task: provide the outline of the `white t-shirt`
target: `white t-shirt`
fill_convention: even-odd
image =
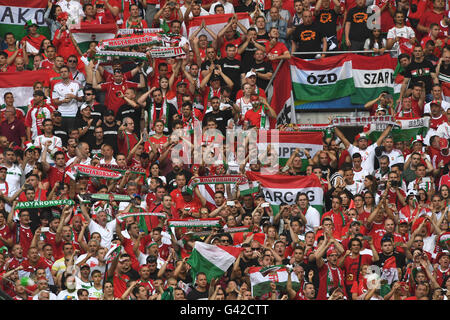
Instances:
[[[395,164],[402,163],[404,163],[404,158],[403,154],[400,150],[396,149],[392,149],[390,153],[386,153],[384,150],[381,155],[385,155],[389,157],[389,167],[391,167]]]
[[[252,106],[251,102],[245,103],[243,96],[236,101],[236,103],[241,109],[241,118],[243,118],[248,110],[252,109]]]
[[[389,30],[387,34],[387,39],[394,39],[394,41],[396,37],[402,38],[411,39],[415,37],[415,33],[413,29],[411,27],[405,26],[401,28],[394,27],[390,29]],[[399,42],[395,42],[392,48],[390,49],[394,50],[398,50],[399,48]],[[397,57],[397,53],[392,56]]]
[[[364,188],[364,185],[365,184],[354,181],[355,182],[351,185],[346,185],[346,187],[344,187],[354,195],[359,194],[360,194]]]
[[[89,295],[89,300],[98,300],[102,299],[103,295],[103,290],[101,289],[96,289],[93,285],[92,287],[88,289]]]
[[[93,234],[91,233],[98,232],[101,236],[101,241],[100,245],[103,247],[108,248],[111,246],[111,242],[116,228],[116,219],[113,220],[107,223],[105,229],[92,219],[91,219],[88,227],[91,235]]]
[[[57,300],[78,300],[77,291],[78,290],[76,290],[71,293],[66,289],[66,290],[61,291],[57,296]]]
[[[441,105],[445,113],[450,107],[450,103],[444,100],[441,100]],[[431,106],[430,108],[431,102],[429,102],[424,105],[424,109],[423,113],[426,114],[426,113],[431,114]]]
[[[221,3],[220,1],[216,1],[218,2],[213,3],[210,8],[209,13],[211,14],[215,14],[214,9],[218,4],[222,4],[223,5],[225,14],[234,13],[235,13],[233,4],[228,2],[224,3]]]
[[[22,169],[18,166],[19,165],[14,164],[9,168],[7,169],[6,180],[7,181],[9,190],[8,195],[10,198],[15,192],[19,190],[21,186],[21,180],[23,173]]]
[[[348,149],[349,152],[351,156],[356,153],[360,153],[362,160],[361,167],[370,173],[373,173],[374,169],[375,152],[375,148],[379,145],[375,142],[364,150],[362,150],[358,147],[351,145]]]
[[[314,228],[320,226],[320,214],[318,211],[318,210],[311,206],[310,205],[305,215],[305,217],[307,221],[306,225],[305,232],[312,231],[314,231]]]
[[[446,122],[445,122],[438,126],[436,131],[438,136],[443,138],[448,139],[450,138],[450,127],[448,123]]]
[[[40,147],[42,150],[48,140],[49,141],[53,142],[52,143],[48,148],[46,158],[47,163],[50,164],[54,164],[54,160],[53,159],[50,155],[51,151],[53,151],[56,147],[62,148],[62,142],[61,138],[53,135],[52,137],[45,137],[45,135],[38,135],[34,141],[34,145]]]
[[[78,82],[71,80],[67,85],[62,82],[55,84],[52,94],[52,99],[57,99],[61,100],[65,99],[67,94],[72,94],[78,97],[82,97],[84,95]],[[78,103],[76,99],[72,99],[69,103],[63,103],[58,106],[58,111],[61,113],[62,117],[76,117],[78,109]]]
[[[353,180],[360,183],[363,183],[366,176],[369,175],[369,172],[366,170],[362,168],[360,171],[355,171],[353,168],[353,171],[354,175]]]

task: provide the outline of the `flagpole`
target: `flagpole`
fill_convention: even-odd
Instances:
[[[302,55],[321,54],[327,54],[325,55],[332,54],[341,54],[356,53],[354,54],[363,53],[375,53],[375,51],[373,50],[366,50],[368,51],[362,50],[356,50],[354,51],[330,51],[324,52],[320,51],[310,52],[293,52],[290,54],[295,55]],[[383,52],[388,53],[398,53],[398,50],[394,50],[392,49],[390,50],[386,50]]]
[[[278,63],[277,67],[270,80],[267,86],[265,87],[268,88],[269,88],[276,76],[281,66],[285,61],[284,59],[282,60]],[[268,98],[268,103],[271,104],[272,96],[274,95],[270,95]]]

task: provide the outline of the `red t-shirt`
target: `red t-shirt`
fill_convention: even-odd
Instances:
[[[419,24],[425,27],[429,27],[432,23],[436,23],[436,24],[440,25],[440,22],[443,18],[445,14],[445,12],[439,13],[435,13],[434,10],[426,10],[425,13],[423,13],[420,19]]]
[[[344,266],[343,268],[345,272],[345,285],[348,286],[352,285],[354,280],[356,278],[358,271],[358,264],[360,265],[371,265],[373,260],[371,256],[367,255],[363,254],[365,255],[361,255],[361,263],[359,264],[359,256],[355,258],[350,257],[352,256],[347,256],[344,260]]]
[[[23,250],[23,254],[25,257],[28,253],[29,248],[31,245],[32,240],[34,235],[33,234],[30,228],[22,225],[20,225],[19,236],[20,241],[19,242],[21,245]],[[17,228],[17,224],[14,224],[13,229],[12,227],[11,232],[13,236],[13,242],[17,244],[17,231],[16,233]]]
[[[133,133],[131,133],[123,132],[123,136],[122,138],[118,137],[118,146],[119,152],[124,154],[127,155],[138,142],[138,140],[137,136]]]
[[[285,44],[284,44],[281,42],[277,42],[273,48],[270,48],[270,41],[268,41],[264,43],[266,50],[266,55],[272,54],[273,55],[277,57],[283,55],[284,52],[289,51]],[[272,67],[274,71],[280,62],[280,60],[273,60],[272,63]]]
[[[114,113],[117,113],[118,109],[127,102],[122,98],[118,98],[118,92],[120,91],[124,94],[128,88],[137,88],[138,84],[137,83],[124,80],[119,84],[114,83],[113,81],[107,82],[101,84],[101,90],[106,91],[106,95],[105,104],[107,108],[114,111]]]
[[[8,225],[5,224],[4,226],[0,228],[0,236],[6,239],[11,239],[13,235],[12,235],[10,230],[8,226]],[[6,245],[1,239],[0,242],[0,246],[6,246]]]
[[[64,175],[65,170],[63,169],[62,171],[57,168],[53,166],[50,166],[48,173],[48,176],[50,184],[50,188],[52,188],[55,184],[57,182],[61,182],[63,179],[64,178],[64,182],[68,183],[70,182],[70,178],[67,176],[64,177]]]
[[[220,49],[221,57],[225,58],[227,56],[226,53],[226,46],[229,44],[233,44],[236,48],[237,51],[238,49],[238,48],[242,42],[242,38],[241,37],[237,38],[233,38],[233,39],[229,41],[224,38],[226,37],[223,37],[223,43]],[[237,53],[236,54],[234,58],[240,61],[241,59],[241,55]]]

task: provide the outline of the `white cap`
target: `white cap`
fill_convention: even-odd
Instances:
[[[245,78],[248,78],[252,76],[256,76],[256,73],[252,71],[248,71],[250,72],[247,72]]]

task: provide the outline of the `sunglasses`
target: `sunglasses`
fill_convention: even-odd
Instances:
[[[76,63],[78,61],[76,60],[68,60],[68,62],[72,62]]]
[[[89,93],[84,94],[87,96],[91,96],[95,94]]]

